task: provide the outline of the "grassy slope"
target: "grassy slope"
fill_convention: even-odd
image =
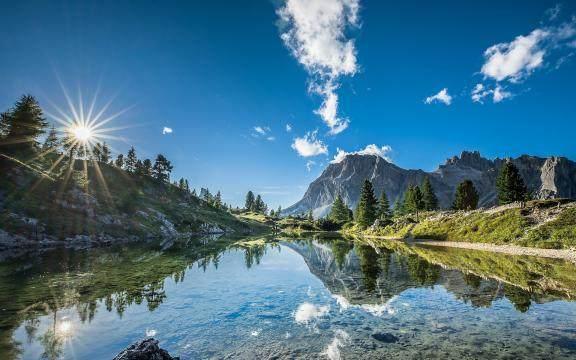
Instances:
[[[537,201],[528,203],[526,208],[511,208],[498,211],[444,212],[435,212],[423,214],[420,221],[416,223],[410,221],[406,218],[399,219],[394,224],[373,230],[367,230],[363,234],[401,238],[412,236],[416,238],[455,241],[480,242],[499,244],[509,244],[545,248],[571,248],[576,247],[576,207],[574,203],[566,204],[558,209],[554,206],[557,201]],[[538,217],[546,217],[545,221]]]
[[[46,234],[62,239],[79,234],[90,235],[103,233],[115,237],[161,235],[162,215],[174,225],[175,229],[180,232],[196,232],[201,230],[201,224],[208,223],[238,233],[244,233],[264,231],[267,227],[257,222],[248,223],[237,218],[225,211],[216,209],[197,198],[190,196],[172,185],[159,183],[150,178],[134,176],[112,166],[100,164],[100,172],[93,166],[87,166],[87,180],[84,176],[84,165],[79,160],[67,181],[42,179],[35,173],[18,168],[0,179],[0,189],[4,199],[0,203],[0,229],[29,237],[34,230],[18,218],[24,216],[39,220]],[[110,220],[117,222],[110,225]]]

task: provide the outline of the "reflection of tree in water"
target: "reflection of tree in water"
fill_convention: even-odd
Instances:
[[[259,265],[261,260],[266,253],[268,249],[272,248],[276,248],[280,251],[279,244],[275,243],[263,243],[259,244],[252,244],[248,246],[244,246],[238,247],[244,250],[244,255],[245,265],[247,269],[250,269],[254,264]]]
[[[370,246],[364,245],[359,245],[355,247],[356,253],[360,261],[360,269],[364,278],[362,278],[364,287],[367,292],[373,292],[376,288],[377,280],[381,272],[378,260],[379,256],[375,249]]]
[[[480,287],[482,280],[480,277],[472,273],[464,273],[463,276],[464,280],[466,284],[474,289],[478,289]]]
[[[504,293],[506,297],[514,306],[517,310],[523,313],[528,311],[531,305],[531,295],[529,292],[517,287],[508,284],[504,284]]]
[[[335,262],[339,270],[342,270],[346,257],[350,251],[353,247],[353,245],[350,241],[334,240],[329,243],[330,246],[335,259]]]
[[[419,285],[426,286],[431,286],[435,284],[438,280],[440,275],[441,267],[430,263],[416,255],[408,255],[407,260],[408,271],[413,280],[417,282]]]

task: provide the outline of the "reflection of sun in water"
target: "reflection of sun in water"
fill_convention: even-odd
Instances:
[[[58,335],[63,336],[67,336],[71,335],[73,327],[71,321],[66,319],[62,319],[58,324],[57,327],[57,331]]]

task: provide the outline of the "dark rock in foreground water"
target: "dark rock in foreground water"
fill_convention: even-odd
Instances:
[[[390,343],[394,343],[398,341],[400,339],[399,338],[392,334],[388,333],[382,333],[376,333],[372,334],[372,337],[376,340],[381,342]]]
[[[113,360],[179,360],[179,357],[173,357],[165,350],[160,348],[158,344],[159,342],[153,338],[149,338],[135,343],[131,345],[116,356]]]

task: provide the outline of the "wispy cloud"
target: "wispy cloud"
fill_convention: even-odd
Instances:
[[[492,96],[493,102],[497,103],[507,98],[512,97],[512,93],[504,88],[502,84],[506,83],[510,86],[518,85],[528,79],[535,71],[553,65],[549,68],[556,69],[570,58],[572,53],[571,46],[576,40],[576,17],[572,16],[569,21],[552,23],[560,17],[561,6],[555,6],[546,12],[546,24],[533,30],[528,35],[519,35],[511,41],[496,44],[484,50],[484,62],[480,71],[484,78],[484,83],[477,84],[471,94],[473,102],[482,102],[483,97]],[[491,82],[494,84],[490,90],[487,82]]]
[[[305,67],[311,78],[310,92],[320,95],[323,99],[321,107],[315,111],[330,129],[330,134],[338,134],[348,127],[349,120],[338,116],[338,95],[336,91],[339,86],[339,79],[343,76],[353,76],[358,70],[355,45],[353,40],[347,38],[345,30],[350,27],[358,26],[358,20],[359,0],[287,0],[284,5],[277,12],[281,20],[281,38],[297,60]]]
[[[269,141],[274,141],[275,137],[271,135],[271,131],[270,127],[264,126],[254,126],[253,128],[253,132],[251,133],[252,137],[257,138],[261,138],[265,139]]]
[[[431,104],[435,102],[439,102],[449,106],[452,102],[452,96],[448,94],[448,89],[446,88],[441,89],[437,94],[427,97],[424,102],[427,104]]]
[[[169,127],[163,127],[162,134],[164,135],[173,133],[173,129]]]
[[[308,160],[306,163],[306,168],[308,172],[310,172],[313,166],[316,165],[316,162],[312,160]]]
[[[302,137],[296,137],[293,142],[291,146],[300,156],[305,157],[310,157],[319,155],[324,154],[328,154],[328,148],[322,141],[317,139],[317,131],[307,133]]]
[[[392,162],[389,156],[389,153],[392,152],[392,148],[388,145],[384,145],[380,147],[374,144],[370,144],[363,149],[358,151],[352,152],[347,152],[339,148],[337,149],[337,153],[333,159],[330,163],[338,163],[342,161],[348,155],[374,155],[379,156],[383,158],[388,162]]]
[[[473,89],[471,93],[472,102],[483,103],[485,98],[490,97],[494,103],[498,103],[507,98],[513,97],[512,96],[511,92],[507,91],[501,86],[497,84],[493,89],[489,89],[483,83],[478,83]]]
[[[292,125],[288,123],[289,124],[286,124],[285,128],[286,132],[291,132],[292,130]]]

